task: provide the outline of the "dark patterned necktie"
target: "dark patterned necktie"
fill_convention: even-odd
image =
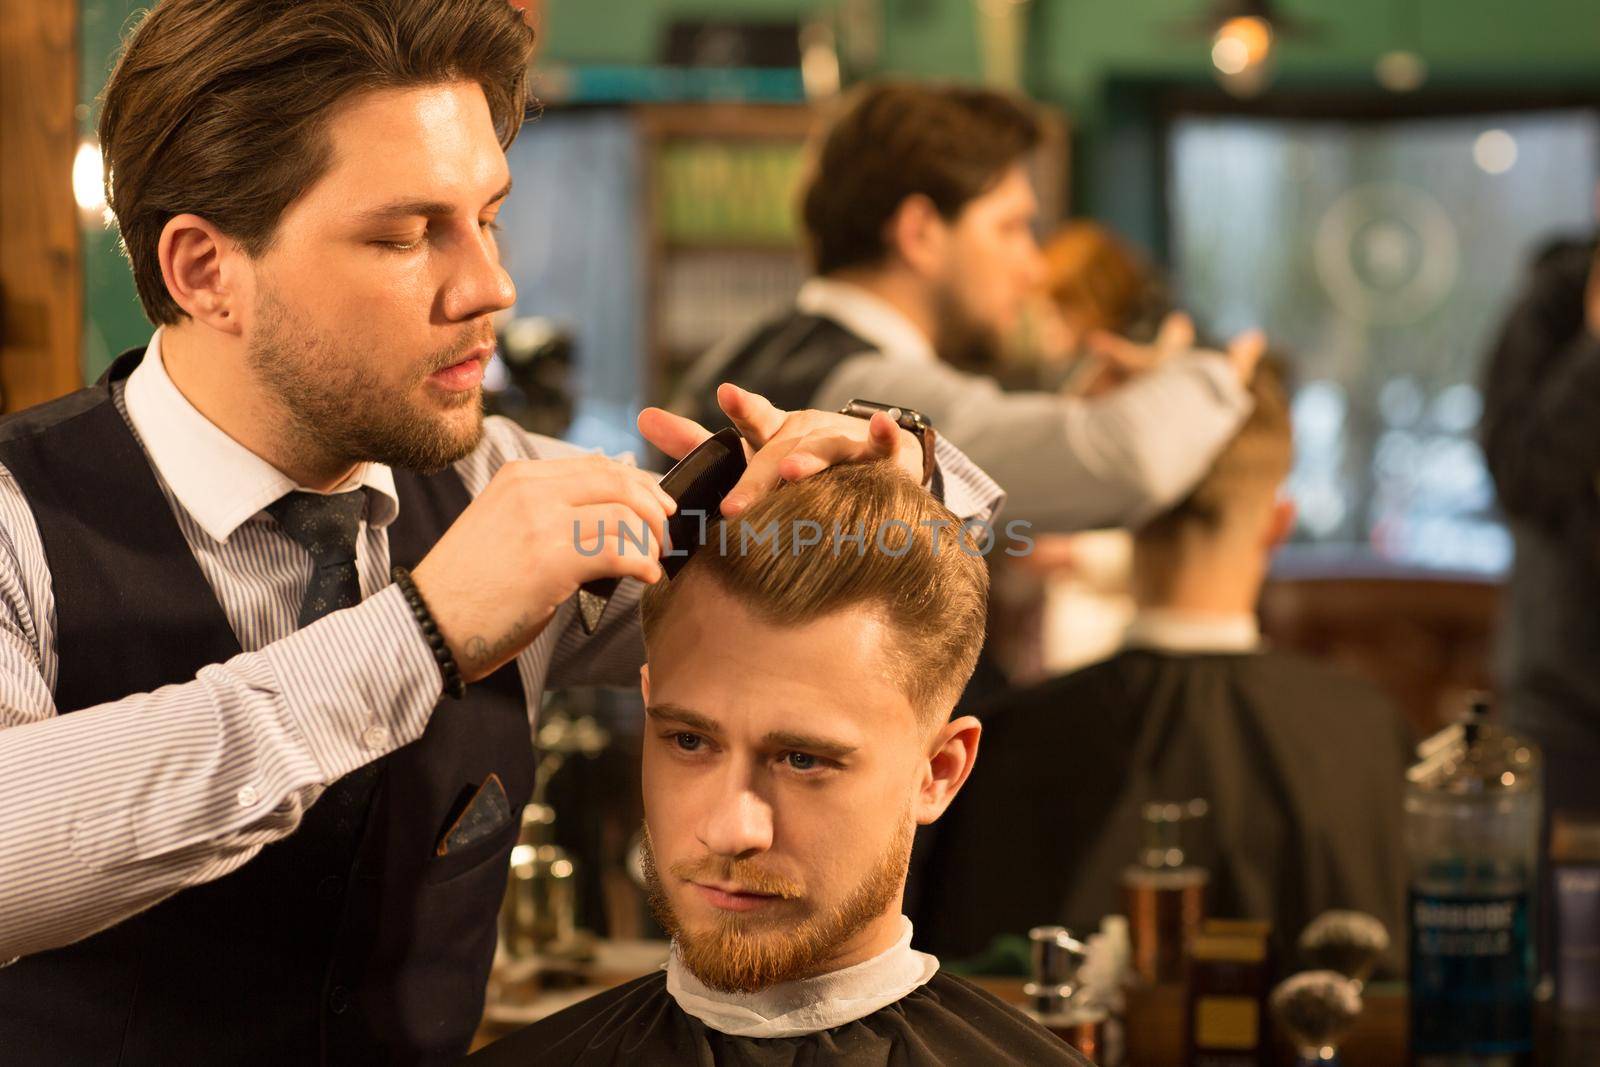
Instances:
[[[315,566],[300,607],[297,628],[303,628],[328,613],[357,605],[362,600],[356,561],[356,545],[366,500],[360,489],[329,495],[294,490],[267,508],[287,535],[308,551]],[[378,777],[378,763],[366,763],[329,786],[309,812],[298,833],[305,843],[326,850],[334,872],[345,869],[368,810]]]
[[[300,629],[328,613],[359,604],[361,594],[356,562],[356,545],[366,501],[364,491],[358,490],[328,495],[299,491],[290,492],[267,509],[277,520],[285,533],[309,552],[314,564],[313,574],[302,601],[297,624]]]

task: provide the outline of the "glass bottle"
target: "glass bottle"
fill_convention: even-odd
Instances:
[[[1533,1046],[1532,1008],[1536,969],[1533,909],[1537,896],[1541,801],[1541,758],[1536,745],[1510,734],[1490,719],[1488,702],[1476,698],[1465,720],[1423,743],[1421,760],[1409,770],[1405,802],[1405,830],[1410,869],[1409,893],[1412,1063],[1419,1067],[1510,1067],[1528,1062]]]

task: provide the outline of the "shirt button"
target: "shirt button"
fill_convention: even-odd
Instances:
[[[333,901],[339,897],[343,880],[337,875],[328,875],[319,882],[316,889],[316,894],[320,900]]]
[[[344,986],[335,986],[330,991],[328,998],[328,1008],[335,1015],[343,1014],[349,1006],[348,991]]]
[[[247,786],[242,788],[237,792],[236,797],[237,803],[242,807],[250,807],[256,804],[259,798],[258,791],[252,786]]]
[[[386,727],[379,725],[373,725],[364,730],[361,736],[361,741],[364,747],[370,750],[377,750],[385,748],[389,744],[390,732]]]

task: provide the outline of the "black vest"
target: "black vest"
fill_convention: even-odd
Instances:
[[[102,933],[0,969],[0,1063],[36,1065],[270,1065],[452,1062],[464,1052],[479,1021],[496,938],[496,919],[520,811],[532,792],[534,763],[524,690],[512,663],[469,689],[463,701],[443,701],[421,739],[379,760],[377,782],[354,821],[330,816],[336,784],[307,812],[299,828],[223,878],[189,889]],[[186,542],[145,454],[112,400],[109,381],[127,377],[143,354],[122,355],[97,385],[0,421],[0,457],[30,501],[50,567],[57,614],[58,710],[65,713],[194,678],[199,669],[240,654],[240,645]],[[414,566],[470,501],[460,478],[449,470],[427,476],[395,471],[400,515],[387,531],[393,563]],[[492,837],[441,858],[435,848],[468,797],[493,772],[503,781],[514,817]]]
[[[828,317],[794,311],[761,326],[701,378],[699,368],[695,368],[699,384],[675,409],[713,430],[730,424],[715,400],[715,387],[726,381],[762,395],[782,410],[812,408],[817,392],[833,371],[849,357],[875,351],[875,346]]]

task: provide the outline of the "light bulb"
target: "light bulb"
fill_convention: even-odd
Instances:
[[[1274,38],[1271,23],[1259,16],[1241,16],[1227,19],[1218,29],[1213,37],[1211,59],[1225,88],[1240,96],[1253,95],[1264,88],[1269,74]]]
[[[1472,151],[1475,163],[1485,172],[1492,175],[1507,172],[1516,163],[1518,152],[1516,141],[1508,132],[1502,129],[1491,129],[1485,131],[1476,138]]]
[[[107,206],[104,193],[104,177],[103,162],[99,146],[91,138],[81,142],[75,154],[72,169],[72,184],[74,196],[80,211],[86,219],[98,219],[106,213]]]
[[[1427,78],[1427,65],[1419,54],[1405,50],[1396,50],[1383,54],[1375,64],[1375,75],[1380,85],[1388,90],[1401,93],[1416,91]]]

